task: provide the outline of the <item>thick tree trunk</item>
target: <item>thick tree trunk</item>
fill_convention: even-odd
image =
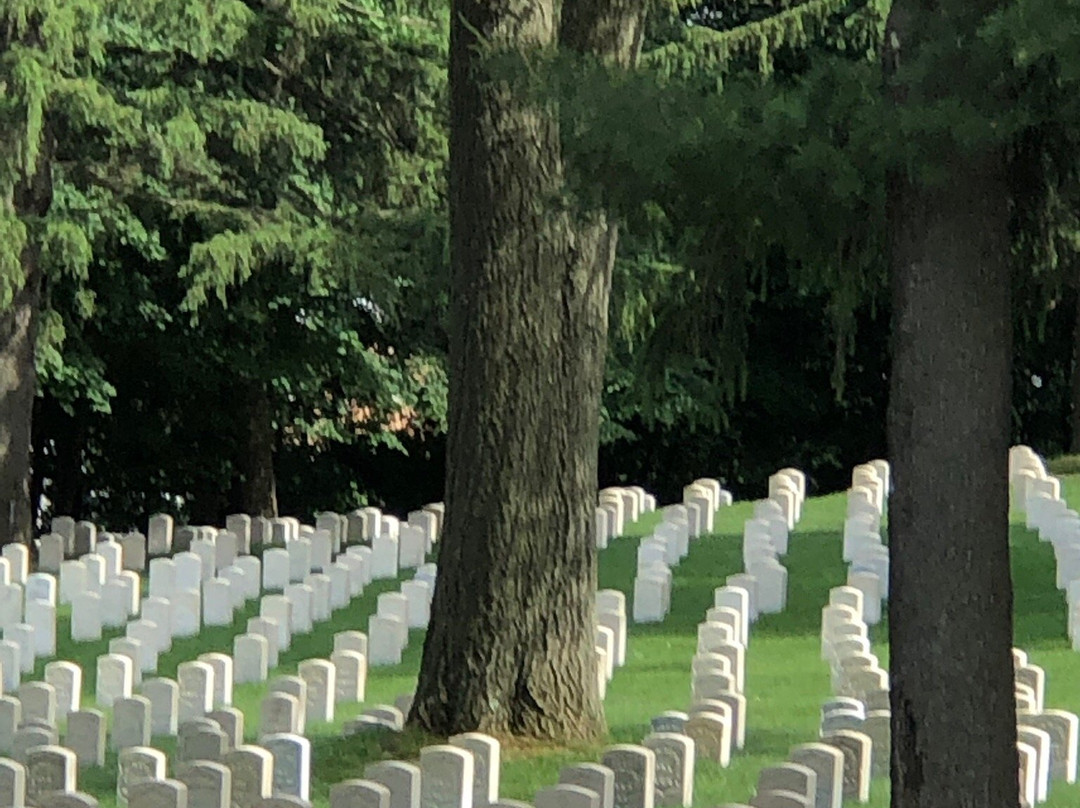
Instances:
[[[246,399],[248,409],[247,440],[237,464],[240,475],[241,512],[251,515],[272,518],[278,515],[274,461],[276,437],[270,400],[264,383],[257,383],[250,386]]]
[[[1080,453],[1080,282],[1078,282],[1075,291],[1074,314],[1074,324],[1072,340],[1072,361],[1070,378],[1071,406],[1069,422],[1070,430],[1070,452],[1074,454]]]
[[[608,299],[615,237],[599,215],[582,225],[552,201],[563,189],[558,126],[544,108],[518,99],[504,83],[487,75],[476,32],[495,48],[524,51],[555,44],[557,12],[554,0],[454,0],[451,33],[451,202],[452,296],[450,331],[450,382],[446,496],[447,520],[440,546],[439,576],[410,723],[440,735],[470,730],[564,741],[597,739],[604,730],[594,646],[596,563],[594,529],[600,392],[606,343]],[[575,11],[570,46],[587,45],[591,54],[625,63],[633,56],[614,51],[634,45],[644,8],[592,0]]]
[[[1018,768],[1012,646],[1012,600],[1008,540],[1008,471],[1012,347],[1008,176],[1004,153],[991,149],[946,155],[949,181],[929,187],[899,176],[890,177],[888,207],[893,318],[892,369],[888,418],[889,450],[896,487],[890,505],[891,580],[889,610],[892,730],[892,808],[1011,808],[1018,805]],[[906,54],[912,51],[903,34],[922,30],[918,14],[896,20],[900,0],[889,23]]]

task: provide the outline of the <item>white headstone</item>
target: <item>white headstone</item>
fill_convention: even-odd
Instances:
[[[234,663],[233,658],[223,653],[212,652],[199,655],[197,661],[210,665],[213,670],[213,703],[215,707],[229,707],[232,703],[234,678]]]
[[[46,664],[44,671],[44,681],[52,686],[56,692],[57,710],[57,716],[60,721],[64,720],[68,713],[79,710],[81,705],[82,677],[82,670],[77,664],[66,661],[56,661]]]
[[[614,791],[614,808],[652,808],[655,802],[656,764],[655,753],[646,747],[630,745],[619,745],[607,748],[601,762],[613,771],[615,776]]]
[[[424,808],[473,808],[475,758],[469,751],[452,745],[437,745],[423,748],[420,753],[421,785],[420,805]]]
[[[181,724],[192,719],[201,718],[213,708],[214,684],[214,669],[209,663],[197,661],[191,661],[180,664],[177,669],[177,682],[179,686],[179,723]]]
[[[25,622],[32,627],[34,634],[33,638],[35,655],[39,657],[52,657],[56,655],[56,607],[48,601],[42,600],[31,600],[26,603],[25,612]]]
[[[286,549],[288,553],[290,565],[290,582],[302,582],[310,573],[312,569],[312,545],[310,540],[303,538],[298,538],[288,543]]]
[[[151,707],[151,718],[152,736],[175,736],[178,728],[179,702],[179,686],[174,680],[161,678],[144,681],[141,690],[142,695],[149,699]]]
[[[132,696],[134,674],[131,660],[124,656],[107,654],[98,657],[97,661],[96,682],[96,702],[98,706],[104,709],[110,708],[115,700]]]
[[[330,659],[335,668],[335,699],[337,703],[355,703],[364,701],[366,686],[367,662],[365,656],[355,651],[342,650],[332,653]]]
[[[25,584],[29,573],[29,563],[30,557],[29,550],[25,544],[13,543],[4,545],[2,549],[2,557],[8,561],[10,569],[10,579],[12,583]]]
[[[396,537],[390,536],[379,536],[372,539],[371,552],[371,574],[372,580],[383,580],[396,578],[398,574],[398,541]]]
[[[277,795],[292,796],[307,801],[310,797],[311,748],[309,740],[299,735],[283,733],[269,735],[263,738],[261,745],[273,755],[273,793]]]
[[[166,598],[152,596],[142,600],[140,607],[140,614],[142,619],[154,624],[157,628],[156,635],[158,643],[157,649],[159,653],[165,653],[171,649],[172,643],[173,606],[171,601]],[[177,596],[174,591],[173,597]]]
[[[470,732],[449,737],[449,744],[464,749],[472,754],[474,761],[473,784],[473,808],[490,804],[499,799],[500,754],[501,748],[497,739],[482,733]]]
[[[283,591],[290,582],[290,556],[287,550],[280,548],[271,548],[264,551],[262,560],[263,588],[272,591]]]
[[[285,595],[291,606],[291,619],[290,630],[295,634],[309,634],[313,628],[312,603],[314,594],[312,588],[302,583],[290,583],[285,590]]]
[[[266,637],[260,634],[248,633],[235,637],[233,646],[234,676],[237,684],[256,683],[266,681],[269,669],[269,644]]]
[[[203,623],[207,626],[226,626],[231,625],[233,617],[233,601],[229,581],[223,578],[213,578],[203,584]]]
[[[277,625],[278,637],[278,651],[287,651],[291,645],[292,625],[293,620],[292,615],[293,607],[291,601],[283,595],[269,595],[263,597],[260,602],[260,612],[261,616],[275,621]]]
[[[402,632],[407,632],[407,625],[398,617],[374,615],[368,620],[368,644],[369,650],[368,659],[370,666],[384,666],[400,664],[403,648],[401,641]]]
[[[300,663],[298,667],[298,675],[307,685],[306,715],[308,719],[320,722],[333,722],[336,690],[336,669],[330,661],[319,659],[311,659]]]

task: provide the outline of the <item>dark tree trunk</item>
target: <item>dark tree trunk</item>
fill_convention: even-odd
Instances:
[[[31,481],[32,418],[36,389],[35,352],[43,282],[40,264],[40,248],[33,235],[28,235],[28,242],[21,255],[22,283],[9,306],[0,313],[0,544],[27,543],[32,539],[33,509],[30,497]],[[52,200],[51,145],[46,129],[34,174],[14,190],[13,203],[16,214],[25,219],[41,218],[48,212]]]
[[[16,294],[10,307],[0,314],[0,544],[29,542],[32,532],[32,509],[30,497],[32,411],[36,387],[36,375],[34,355],[39,314],[41,282],[36,245],[24,249],[22,263],[25,280],[24,286]]]
[[[36,525],[44,515],[41,506],[44,490],[45,475],[42,460],[46,452],[44,448],[46,437],[46,431],[50,429],[44,416],[46,398],[36,397],[32,413],[32,430],[31,453],[35,461],[32,465],[30,487],[30,499],[32,510],[31,518],[32,525]]]
[[[447,520],[440,546],[438,583],[410,723],[440,735],[470,730],[564,741],[597,739],[604,731],[594,646],[596,563],[594,531],[600,393],[606,344],[608,300],[615,236],[598,214],[582,224],[550,201],[563,189],[558,126],[543,107],[517,99],[505,84],[486,75],[475,32],[499,49],[526,51],[555,44],[557,12],[554,0],[454,0],[451,18],[451,256],[450,380],[446,494]],[[624,64],[634,57],[644,5],[590,0],[566,9],[567,45]]]
[[[247,407],[247,434],[237,466],[239,472],[240,506],[242,512],[250,515],[272,518],[278,515],[274,461],[276,437],[270,400],[265,385],[260,382],[250,386],[246,399]]]
[[[930,186],[897,175],[889,178],[888,209],[893,318],[892,367],[888,421],[889,452],[895,483],[889,518],[891,557],[889,616],[892,730],[892,808],[1011,808],[1019,804],[1012,638],[1012,597],[1008,541],[1008,455],[1010,423],[1012,341],[1008,174],[1004,153],[991,148],[937,155],[948,166],[948,181]],[[905,56],[916,51],[930,11],[897,2],[889,22]],[[896,103],[905,103],[903,88],[893,88]]]
[[[56,454],[51,463],[50,484],[47,495],[52,505],[52,514],[57,515],[67,515],[82,520],[84,513],[85,479],[82,472],[83,453],[86,441],[86,421],[77,411],[74,416],[67,413],[50,396],[46,396],[37,410],[40,416],[34,430],[36,435],[40,428],[46,431],[40,436],[42,440],[52,439]],[[36,482],[42,474],[35,468],[35,489],[44,489]]]
[[[198,474],[193,482],[190,495],[187,499],[187,523],[191,525],[218,525],[223,524],[229,504],[227,495],[223,490],[222,477],[208,470]]]
[[[1070,378],[1071,404],[1069,423],[1070,427],[1070,452],[1074,454],[1080,453],[1080,280],[1078,280],[1075,290],[1074,315],[1074,324],[1072,342],[1072,361]]]

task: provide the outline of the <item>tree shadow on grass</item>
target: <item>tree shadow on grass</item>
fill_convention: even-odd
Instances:
[[[1011,564],[1014,595],[1014,634],[1017,647],[1028,649],[1064,649],[1068,647],[1066,595],[1056,587],[1056,565],[1053,547],[1049,542],[1039,542],[1036,532],[1027,530],[1022,524],[1013,524],[1010,533]]]
[[[779,560],[788,570],[787,608],[779,614],[762,615],[754,625],[751,641],[757,635],[780,636],[801,636],[818,635],[820,631],[820,609],[828,604],[830,588],[846,584],[846,566],[843,561],[841,540],[838,534],[825,532],[804,533],[796,531],[790,536],[788,553]],[[672,595],[672,610],[662,625],[665,632],[679,633],[694,632],[713,603],[713,593],[729,576],[743,572],[742,535],[721,534],[704,537],[692,543],[689,557],[678,566],[678,576]],[[647,633],[648,629],[635,626],[635,632]]]

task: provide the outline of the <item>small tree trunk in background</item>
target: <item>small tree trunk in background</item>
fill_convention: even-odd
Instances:
[[[1008,539],[1008,454],[1010,431],[1012,337],[1008,175],[1004,152],[990,148],[945,156],[951,175],[946,182],[928,187],[901,175],[889,178],[888,217],[892,303],[892,369],[888,415],[889,453],[895,487],[888,516],[891,553],[889,616],[892,735],[892,808],[1010,808],[1019,804],[1012,636],[1012,596]],[[919,4],[898,0],[889,22],[906,56],[932,13]],[[903,105],[902,88],[895,97]]]
[[[562,174],[558,126],[542,106],[516,99],[505,83],[486,75],[475,32],[496,48],[525,52],[554,44],[557,15],[554,0],[454,0],[451,16],[451,223],[452,293],[449,341],[450,378],[446,497],[447,520],[440,546],[439,576],[410,723],[440,735],[472,730],[561,741],[596,740],[605,731],[594,650],[596,565],[594,532],[600,391],[603,373],[614,235],[599,216],[581,225],[549,202],[561,192]],[[598,57],[615,57],[597,46],[633,44],[640,35],[622,30],[620,21],[640,24],[643,7],[598,1],[592,11],[577,9],[566,23],[585,26],[569,44],[585,43]]]
[[[27,543],[32,539],[34,509],[30,500],[31,480],[32,421],[36,389],[35,354],[43,281],[40,263],[40,246],[31,238],[21,255],[23,283],[8,308],[0,313],[0,544]],[[42,144],[35,173],[14,190],[13,203],[17,216],[38,219],[47,213],[52,202],[51,145],[47,130],[42,137]]]
[[[30,485],[31,520],[32,526],[37,524],[44,516],[41,506],[44,494],[45,477],[43,473],[41,459],[45,453],[43,446],[46,439],[43,428],[44,419],[43,414],[46,404],[46,398],[36,396],[32,414],[31,455],[35,458],[35,462],[32,466]]]
[[[274,425],[271,404],[265,384],[255,383],[250,386],[246,398],[248,410],[247,439],[242,454],[237,463],[240,479],[241,511],[250,515],[272,518],[278,515],[274,466],[274,457],[277,435]]]
[[[34,429],[34,450],[36,457],[44,457],[43,447],[50,441],[56,454],[48,468],[42,470],[40,460],[35,464],[32,487],[38,499],[43,493],[49,498],[52,515],[67,515],[77,519],[83,519],[85,487],[85,478],[82,471],[83,454],[87,437],[86,428],[87,421],[79,410],[80,402],[76,402],[76,411],[74,415],[68,414],[51,395],[36,398]],[[47,472],[50,486],[45,490],[43,478]]]
[[[1072,343],[1072,361],[1070,377],[1071,405],[1069,422],[1070,428],[1070,453],[1076,454],[1080,453],[1080,282],[1078,282],[1075,289],[1074,316],[1074,325]]]
[[[32,509],[30,497],[32,412],[36,388],[35,349],[39,311],[41,282],[36,245],[23,251],[23,265],[26,281],[9,308],[0,314],[0,544],[28,542],[32,535]]]

